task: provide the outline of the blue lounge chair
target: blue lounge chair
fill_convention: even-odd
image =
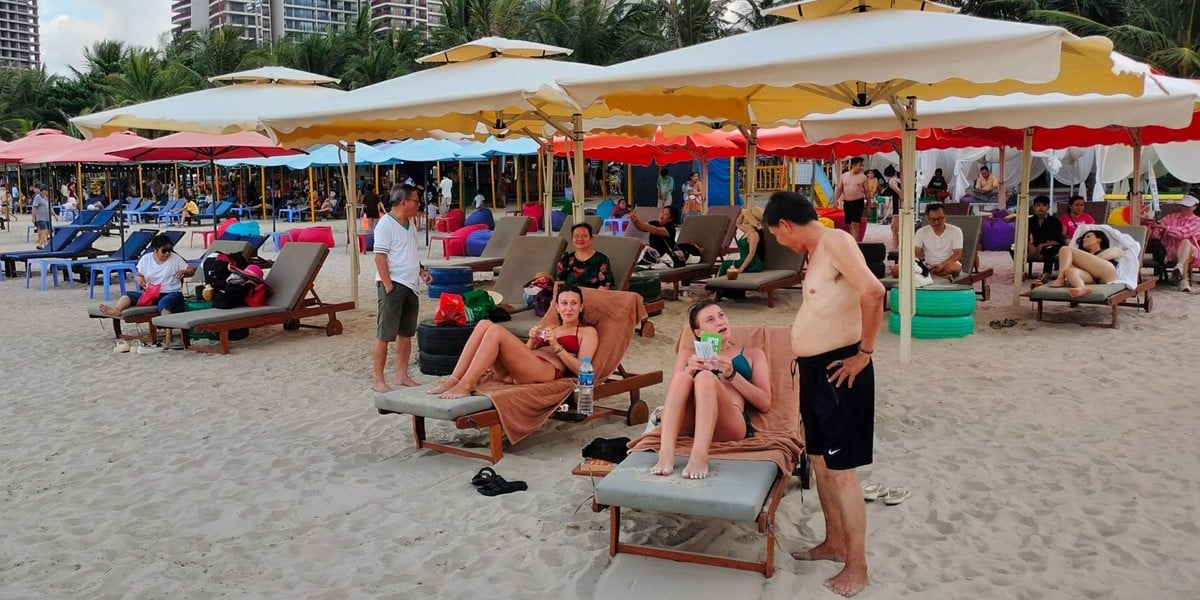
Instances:
[[[127,220],[131,222],[135,219],[140,223],[143,219],[152,208],[155,201],[152,199],[145,199],[133,207],[124,211],[123,211]]]
[[[85,224],[74,224],[64,225],[54,228],[57,230],[70,230],[78,232],[83,231],[99,231],[107,228],[116,217],[116,210],[106,210],[97,211],[93,215],[91,221]]]
[[[47,251],[59,251],[66,247],[78,232],[70,230],[55,230],[48,243],[48,248],[41,250],[29,250],[9,252],[0,254],[0,259],[3,263],[4,273],[7,277],[14,277],[16,273],[15,266],[16,261],[21,260],[23,255],[32,254],[36,254]]]
[[[205,219],[219,220],[228,216],[235,203],[228,201],[222,201],[212,205],[189,219],[195,221],[203,226]]]
[[[88,275],[92,266],[100,264],[131,261],[135,261],[140,258],[149,246],[153,237],[157,234],[156,230],[143,229],[130,233],[121,247],[114,253],[109,256],[75,261],[72,265],[72,270],[84,276]]]
[[[101,237],[101,231],[84,231],[75,236],[65,247],[57,251],[36,251],[14,255],[6,255],[5,264],[7,270],[9,258],[11,258],[15,268],[15,262],[19,261],[24,263],[26,273],[28,270],[28,265],[31,260],[51,258],[74,259],[74,258],[95,256],[96,251],[90,247]]]
[[[143,216],[145,219],[152,219],[156,221],[169,220],[173,218],[178,220],[184,203],[183,199],[169,202],[160,208],[147,211]]]

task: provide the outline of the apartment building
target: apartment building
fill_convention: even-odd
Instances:
[[[0,64],[20,69],[40,67],[41,61],[38,4],[36,0],[0,0]]]
[[[361,6],[368,6],[371,0],[174,0],[172,5],[173,17],[172,26],[175,31],[204,29],[232,25],[244,28],[246,39],[257,40],[276,40],[288,34],[301,34],[322,32],[331,27],[337,30],[343,29],[347,22],[355,18]]]
[[[442,4],[440,0],[370,0],[372,21],[381,22],[389,29],[404,28],[411,28],[421,26],[433,26],[439,23],[442,17]]]

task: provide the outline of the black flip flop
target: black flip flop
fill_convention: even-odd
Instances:
[[[478,492],[486,496],[497,496],[520,491],[526,491],[528,487],[525,481],[514,481],[510,482],[497,475],[489,480],[486,484],[478,488]]]
[[[497,473],[490,467],[484,467],[477,472],[471,479],[471,484],[477,487],[482,486],[499,477]]]

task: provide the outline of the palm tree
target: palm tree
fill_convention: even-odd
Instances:
[[[255,44],[243,38],[244,31],[241,27],[226,26],[202,32],[191,40],[187,53],[179,62],[193,72],[198,79],[205,80],[210,77],[238,71],[247,68],[249,55],[255,48]],[[206,86],[208,81],[200,81],[199,85]]]
[[[1038,9],[1029,11],[1030,17],[1041,22],[1062,26],[1080,35],[1103,35],[1112,39],[1117,50],[1136,59],[1144,61],[1170,75],[1192,79],[1200,74],[1200,0],[1125,0],[1124,5],[1124,16],[1122,21],[1103,22],[1074,12]],[[1110,13],[1092,13],[1096,18]]]
[[[367,53],[351,60],[351,64],[343,79],[342,84],[350,89],[356,89],[391,79],[407,72],[399,63],[399,57],[391,44],[373,43]]]
[[[524,0],[449,0],[443,3],[443,21],[431,31],[431,36],[437,48],[442,49],[465,43],[478,38],[489,36],[498,36],[510,38],[525,38],[531,29],[527,17],[527,12]]]
[[[84,50],[84,60],[87,67],[86,74],[102,77],[120,71],[122,62],[126,57],[128,49],[123,42],[116,40],[100,40]],[[71,69],[77,77],[81,75],[79,71],[72,67]]]
[[[106,77],[100,87],[109,100],[111,106],[124,106],[167,97],[195,89],[188,72],[176,63],[168,63],[152,50],[137,50],[130,52],[119,73],[115,73]]]

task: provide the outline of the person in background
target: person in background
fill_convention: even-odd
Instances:
[[[725,276],[730,269],[736,268],[738,273],[751,273],[764,271],[763,261],[765,245],[765,240],[762,230],[762,218],[763,210],[757,207],[743,207],[735,221],[737,233],[736,245],[739,251],[739,258],[723,261],[718,272],[718,276]]]
[[[365,192],[362,193],[361,201],[363,208],[363,213],[368,222],[367,230],[373,231],[381,216],[381,205],[379,196],[374,192],[372,188],[368,188]]]
[[[1041,258],[1043,264],[1041,282],[1046,283],[1050,280],[1057,265],[1059,249],[1065,242],[1062,222],[1048,214],[1051,200],[1045,195],[1039,195],[1033,199],[1034,212],[1029,218],[1029,234],[1027,258]]]
[[[659,174],[656,185],[657,195],[657,206],[660,208],[667,206],[673,205],[673,194],[675,186],[675,181],[666,168],[661,168]]]
[[[939,201],[946,201],[950,196],[948,183],[944,176],[941,168],[936,168],[933,175],[925,188],[925,195],[933,197]]]
[[[45,249],[49,242],[51,223],[50,203],[48,197],[48,187],[41,183],[33,185],[33,199],[31,205],[33,223],[36,229],[38,241],[36,247],[39,250]]]
[[[856,240],[861,238],[859,233],[867,199],[867,177],[864,173],[864,159],[860,157],[855,157],[850,160],[850,169],[840,175],[835,191],[834,207],[844,210],[844,221],[848,227],[851,234]]]
[[[1200,216],[1196,215],[1196,208],[1200,201],[1194,196],[1189,194],[1184,196],[1180,203],[1181,209],[1176,213],[1163,217],[1156,227],[1161,233],[1162,241],[1166,249],[1166,262],[1176,262],[1175,269],[1180,277],[1180,291],[1191,292],[1190,280],[1192,268],[1200,263]]]
[[[693,216],[703,214],[704,208],[703,197],[703,188],[698,172],[692,172],[683,186],[684,195],[685,199],[684,204],[684,213],[688,216]]]
[[[593,241],[594,233],[590,224],[586,223],[574,224],[571,230],[574,250],[566,252],[557,264],[555,275],[556,280],[565,284],[582,287],[611,289],[615,284],[610,262],[608,257],[595,249]]]
[[[939,203],[929,203],[925,209],[925,225],[916,232],[913,241],[916,258],[922,259],[933,277],[943,277],[953,280],[965,267],[960,263],[963,252],[964,238],[961,228],[947,223],[944,207]]]
[[[999,183],[996,177],[991,174],[990,169],[987,165],[980,167],[979,174],[972,187],[967,193],[975,202],[987,202],[991,203],[998,202],[999,192]]]
[[[1068,212],[1060,216],[1060,221],[1064,228],[1064,235],[1065,239],[1073,239],[1075,232],[1079,225],[1088,224],[1095,224],[1095,220],[1085,212],[1086,203],[1082,195],[1074,195],[1069,199]]]
[[[448,211],[452,205],[453,193],[453,182],[447,173],[443,175],[439,183],[441,198],[441,206],[443,211]]]
[[[641,220],[635,212],[630,213],[630,223],[634,228],[649,234],[649,246],[663,256],[669,256],[674,266],[679,267],[685,264],[684,258],[678,251],[675,239],[677,225],[680,219],[678,208],[669,205],[661,208],[658,220],[647,222]]]
[[[1078,239],[1077,248],[1066,244],[1059,249],[1059,272],[1057,278],[1049,284],[1052,288],[1069,286],[1069,295],[1074,298],[1085,296],[1091,292],[1086,285],[1093,283],[1110,283],[1117,280],[1120,250],[1112,246],[1107,234],[1099,230],[1089,230]]]

